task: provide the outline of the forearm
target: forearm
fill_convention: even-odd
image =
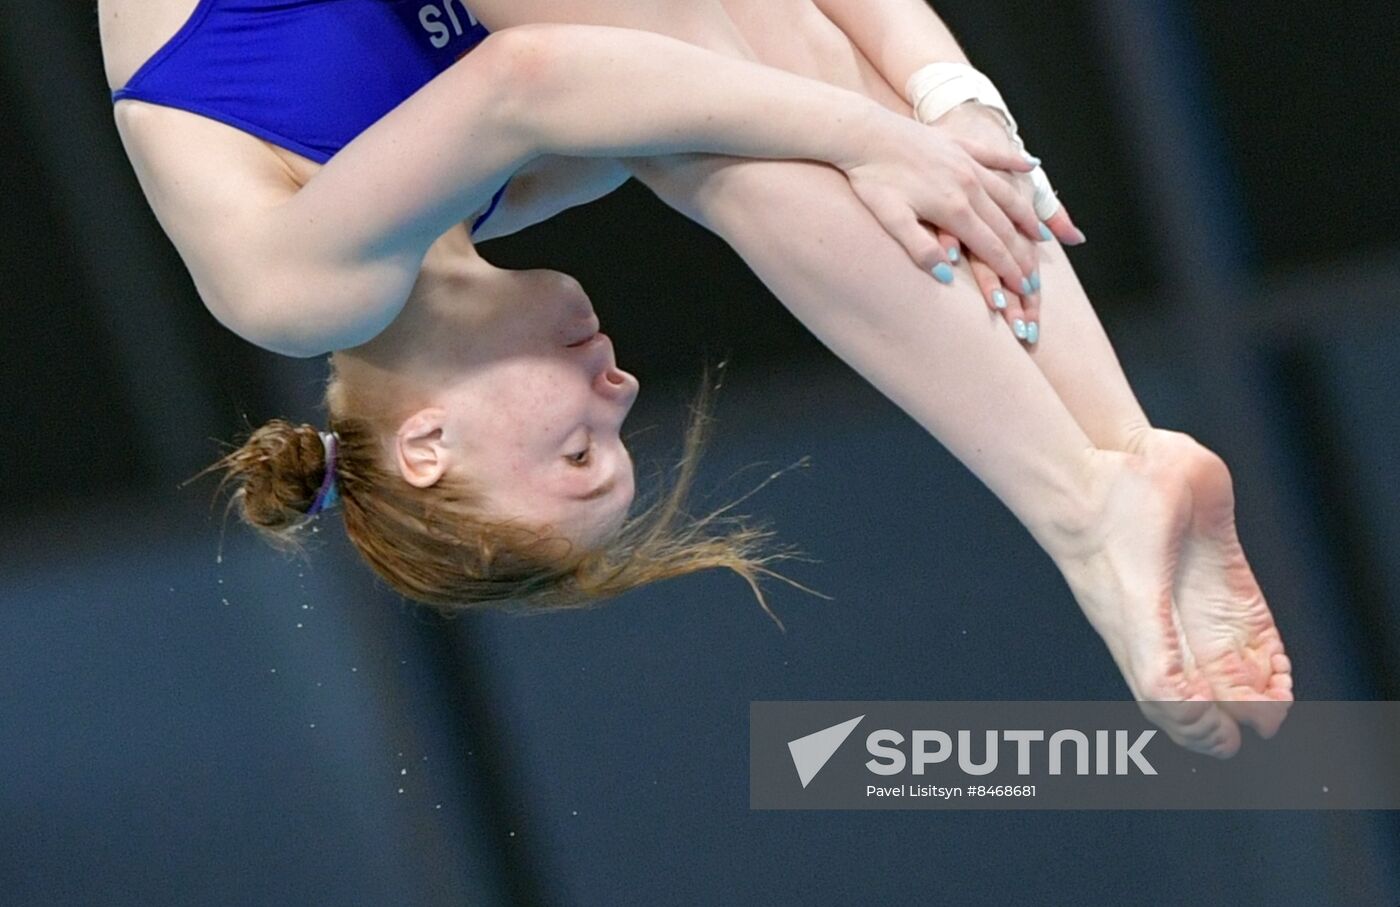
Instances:
[[[771,159],[804,159],[844,165],[859,156],[870,117],[884,115],[873,102],[861,95],[756,63],[723,55],[666,36],[626,29],[572,25],[568,41],[552,42],[529,89],[528,101],[516,107],[540,152],[577,156],[632,157],[698,152]]]
[[[844,32],[871,62],[888,83],[902,96],[910,75],[931,62],[970,62],[947,27],[924,0],[815,0],[816,5]]]
[[[495,34],[454,69],[435,80],[349,145],[299,194],[301,208],[326,198],[331,183],[338,198],[323,207],[341,227],[342,240],[372,253],[418,252],[481,205],[509,175],[537,156],[612,157],[708,152],[745,157],[808,159],[843,165],[858,157],[866,144],[869,118],[888,114],[860,95],[746,61],[729,58],[661,35],[607,27],[550,25],[512,29]]]
[[[272,282],[281,289],[307,287],[291,299],[281,296],[256,305],[296,313],[327,310],[293,347],[313,350],[322,344],[363,342],[387,324],[402,305],[426,248],[440,235],[482,207],[511,174],[539,156],[618,157],[694,151],[781,158],[804,158],[844,165],[861,154],[871,134],[870,117],[894,117],[860,95],[649,33],[593,26],[539,26],[500,31],[349,144],[288,201],[270,212],[259,244],[286,267]],[[299,332],[312,317],[295,315],[295,324],[278,330]],[[339,287],[333,304],[319,288]]]

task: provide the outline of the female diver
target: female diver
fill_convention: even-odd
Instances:
[[[452,66],[423,53],[418,27],[447,54],[469,50],[475,23],[459,4],[417,6],[401,24],[386,15],[404,3],[337,4],[336,29],[314,28],[317,2],[271,7],[216,1],[103,2],[103,39],[122,135],[148,196],[215,315],[248,339],[297,356],[337,349],[327,396],[335,438],[324,446],[314,430],[267,427],[231,458],[251,521],[278,530],[324,505],[323,478],[334,472],[350,537],[381,574],[409,596],[441,604],[504,599],[568,605],[709,565],[761,570],[747,535],[714,536],[705,525],[682,526],[675,494],[637,523],[623,525],[633,494],[631,464],[617,434],[637,387],[617,366],[577,284],[546,272],[501,272],[478,258],[460,219],[502,201],[481,232],[520,227],[609,190],[630,170],[671,204],[724,237],[817,336],[945,444],[1007,504],[1054,560],[1140,700],[1197,703],[1158,719],[1179,743],[1223,755],[1239,747],[1238,720],[1272,734],[1283,712],[1249,707],[1291,700],[1288,658],[1235,536],[1229,474],[1218,458],[1185,436],[1150,428],[1059,246],[1028,243],[1039,230],[1022,188],[1003,171],[1028,171],[1000,122],[970,105],[920,127],[894,89],[929,61],[963,59],[943,25],[918,0],[795,0],[475,1],[471,11],[497,32]],[[1029,331],[957,301],[975,291],[928,276],[947,255],[920,221],[939,225],[977,257],[977,280],[997,306],[996,280],[1028,292],[1014,304],[1030,314],[1041,272],[1052,289],[1055,325],[1026,356],[1016,336]],[[236,45],[239,37],[269,48],[269,34],[328,44],[303,71],[267,79]],[[362,84],[383,110],[345,110],[347,73],[373,68]],[[363,36],[393,33],[399,44],[370,51]],[[793,160],[733,160],[683,151]],[[201,94],[200,78],[225,80]]]

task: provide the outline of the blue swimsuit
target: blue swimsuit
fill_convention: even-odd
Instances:
[[[126,86],[113,93],[113,100],[134,99],[188,111],[219,121],[323,164],[350,141],[481,42],[488,33],[460,0],[202,0],[178,33],[137,71]],[[496,208],[504,191],[502,186],[472,229],[480,227]]]

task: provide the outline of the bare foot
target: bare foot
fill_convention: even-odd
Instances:
[[[1186,434],[1154,429],[1141,438],[1137,448],[1154,466],[1183,475],[1190,488],[1191,518],[1182,549],[1175,589],[1181,624],[1199,670],[1209,681],[1213,695],[1231,715],[1268,738],[1277,732],[1293,699],[1291,665],[1272,616],[1240,545],[1235,527],[1232,479],[1224,461]]]
[[[1095,497],[1090,527],[1073,545],[1055,553],[1055,560],[1082,609],[1109,649],[1145,715],[1185,748],[1224,758],[1234,754],[1241,745],[1237,721],[1213,701],[1217,698],[1209,678],[1192,655],[1173,597],[1185,542],[1190,535],[1193,515],[1191,490],[1185,475],[1173,464],[1159,464],[1142,456],[1101,451],[1094,454]]]

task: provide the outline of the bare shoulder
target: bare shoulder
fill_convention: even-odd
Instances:
[[[282,154],[261,139],[211,119],[187,111],[125,98],[115,104],[114,116],[122,142],[148,201],[169,238],[174,242],[208,305],[216,311],[230,284],[238,278],[238,264],[263,231],[269,212],[292,196],[317,168],[314,164],[287,153]],[[206,0],[100,0],[98,9],[106,74],[111,88],[119,88],[175,35]]]
[[[214,308],[226,282],[243,256],[253,253],[249,240],[260,235],[269,213],[297,193],[301,182],[285,161],[262,140],[221,123],[180,110],[125,99],[116,105],[116,122],[124,146],[144,192],[161,225],[179,251],[207,304]]]
[[[202,0],[99,0],[98,11],[102,49],[109,87],[115,90],[125,85],[138,68],[175,35],[196,10]]]

